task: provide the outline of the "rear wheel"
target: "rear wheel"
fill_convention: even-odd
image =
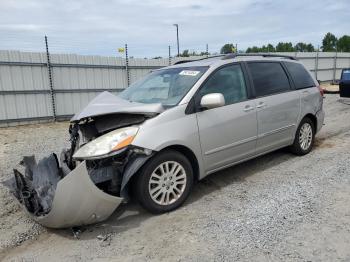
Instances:
[[[298,155],[304,155],[310,152],[314,144],[315,130],[314,124],[310,118],[306,117],[301,121],[301,122],[296,132],[295,138],[293,144],[290,148],[292,152]]]
[[[138,175],[134,185],[134,193],[138,201],[144,208],[153,213],[162,213],[172,211],[181,205],[187,198],[192,188],[193,182],[193,171],[190,162],[185,156],[178,152],[173,150],[168,150],[159,153],[148,162],[146,164]]]

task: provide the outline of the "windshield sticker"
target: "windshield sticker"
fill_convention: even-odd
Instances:
[[[185,70],[184,70],[180,72],[179,75],[190,76],[195,76],[199,74],[201,72],[199,71]]]

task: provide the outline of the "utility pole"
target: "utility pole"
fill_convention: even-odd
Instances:
[[[318,45],[316,54],[315,63],[315,67],[314,72],[316,80],[318,80],[318,66],[319,62],[318,64],[319,56],[319,45]]]
[[[177,45],[178,57],[180,56],[179,45],[179,37],[178,28],[178,24],[173,24],[176,28],[177,41]]]
[[[127,78],[127,86],[128,88],[130,84],[130,80],[129,65],[128,49],[128,48],[127,44],[125,44],[125,66]]]
[[[168,58],[169,60],[168,59],[169,65],[170,67],[171,63],[171,47],[169,44],[168,49]]]
[[[51,100],[52,112],[53,116],[53,120],[56,121],[56,110],[55,99],[55,95],[53,85],[53,79],[52,68],[50,60],[50,56],[48,44],[48,40],[46,34],[45,36],[45,42],[47,61],[47,66],[49,81],[50,92]]]

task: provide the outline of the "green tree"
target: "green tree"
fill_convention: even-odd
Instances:
[[[223,54],[233,53],[235,52],[235,48],[233,44],[227,43],[229,44],[225,44],[220,50],[220,53]]]
[[[180,57],[189,57],[190,56],[189,52],[190,51],[186,49],[186,50],[183,51],[180,55]]]
[[[260,50],[260,48],[256,46],[252,46],[254,47],[249,47],[246,51],[246,53],[258,53]]]
[[[260,52],[268,52],[268,50],[267,46],[263,45],[260,49]]]
[[[348,35],[344,35],[338,39],[337,44],[337,51],[342,52],[350,52],[350,36]]]
[[[314,52],[315,49],[314,48],[312,44],[311,43],[307,44],[302,42],[297,43],[294,47],[295,51],[302,52]]]
[[[306,50],[308,52],[314,52],[315,50],[314,46],[310,43],[308,45],[307,43]]]
[[[269,43],[267,46],[267,52],[275,52],[276,51],[275,47],[271,44]]]
[[[301,52],[305,52],[307,48],[307,44],[302,42],[298,42],[300,43],[297,43],[294,47],[296,51]]]
[[[212,55],[208,52],[209,53],[205,52],[202,52],[204,51],[200,52],[200,54],[198,55],[202,56],[209,55],[207,56]]]
[[[271,52],[275,52],[275,47],[271,44],[270,43],[266,46],[264,45],[261,47],[254,46],[252,47],[248,47],[246,51],[246,53],[254,53],[265,52],[263,53]]]
[[[276,47],[276,52],[294,52],[295,50],[291,42],[279,42]]]
[[[337,38],[332,33],[328,32],[324,37],[322,41],[322,50],[323,52],[327,52],[336,51],[337,43]]]

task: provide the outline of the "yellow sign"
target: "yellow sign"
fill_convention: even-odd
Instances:
[[[118,48],[118,52],[120,53],[124,53],[125,49],[126,48]]]

